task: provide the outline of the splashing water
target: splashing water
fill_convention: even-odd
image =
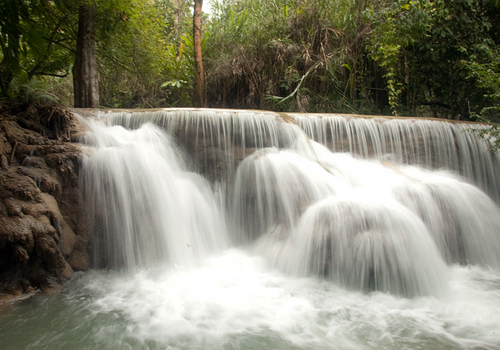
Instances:
[[[108,269],[84,273],[73,279],[60,295],[35,297],[13,306],[0,316],[0,348],[151,349],[500,349],[500,209],[497,204],[498,154],[491,154],[484,143],[463,132],[464,125],[425,121],[364,119],[302,115],[286,116],[265,112],[189,110],[102,114],[108,126],[96,119],[85,122],[89,131],[82,141],[89,147],[82,164],[81,183],[94,227],[94,266]],[[36,331],[25,332],[36,324]]]
[[[85,136],[84,142],[92,147],[92,154],[83,158],[82,186],[85,190],[85,198],[91,209],[90,217],[99,223],[95,227],[101,226],[95,236],[95,260],[104,259],[108,268],[124,267],[129,269],[167,260],[179,266],[193,266],[203,257],[227,247],[228,241],[224,222],[208,184],[200,177],[193,173],[186,172],[186,166],[168,136],[150,123],[137,131],[129,131],[119,127],[107,128],[94,123],[92,132]]]

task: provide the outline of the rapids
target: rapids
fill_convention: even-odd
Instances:
[[[159,111],[101,113],[98,119],[82,120],[88,131],[81,141],[89,149],[82,162],[81,177],[82,192],[94,230],[93,259],[95,270],[75,276],[59,294],[38,296],[4,307],[0,315],[0,348],[5,349],[404,349],[500,349],[500,257],[499,156],[471,131],[475,126],[426,120],[340,117],[335,115],[288,115],[265,112],[172,109]]]

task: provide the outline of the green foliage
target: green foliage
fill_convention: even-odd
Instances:
[[[100,79],[99,78],[101,104],[116,107],[154,107],[162,103],[163,95],[160,87],[162,82],[163,64],[165,60],[165,51],[166,45],[163,34],[164,18],[158,6],[154,3],[135,0],[120,0],[120,2],[110,1],[108,7],[103,3],[99,13],[103,17],[98,23],[98,39],[97,51]]]
[[[11,95],[10,84],[17,76],[24,75],[31,79],[35,76],[53,75],[62,76],[67,75],[73,58],[71,50],[73,39],[71,34],[76,19],[69,14],[62,0],[50,1],[37,0],[23,1],[0,0],[0,45],[2,49],[2,60],[0,72],[0,81],[3,95],[7,97]]]
[[[477,87],[483,91],[483,96],[485,103],[481,105],[480,113],[472,113],[472,117],[474,117],[480,122],[489,124],[490,128],[481,131],[479,135],[489,142],[492,151],[497,151],[500,147],[500,57],[500,53],[497,46],[495,51],[491,50],[490,45],[482,48],[487,51],[487,55],[490,59],[483,63],[475,61],[464,61],[463,63],[469,74],[468,78],[476,81]]]
[[[484,118],[480,116],[477,116],[477,121],[484,123],[489,125],[489,127],[481,130],[477,133],[477,130],[471,130],[471,131],[479,134],[479,136],[488,142],[490,146],[490,151],[497,152],[500,148],[500,124],[496,122],[492,122],[491,120]]]
[[[192,4],[192,0],[157,0],[155,5],[163,16],[164,24],[164,29],[163,31],[167,42],[174,43],[179,43],[182,35],[192,30],[192,15],[191,10]]]
[[[457,119],[471,119],[492,101],[491,89],[495,90],[491,73],[499,70],[497,65],[493,64],[494,56],[498,54],[498,45],[495,41],[492,20],[498,16],[498,9],[493,1],[462,0],[458,1],[445,0],[427,1],[403,1],[399,0],[388,5],[382,2],[379,8],[372,6],[366,13],[368,21],[372,24],[373,30],[369,36],[367,48],[372,59],[383,69],[389,104],[395,114],[401,109],[412,114],[427,115]]]
[[[147,2],[136,0],[101,0],[96,2],[89,0],[55,0],[51,1],[41,0],[0,0],[0,42],[2,49],[0,68],[0,79],[3,96],[15,95],[20,89],[10,89],[10,83],[25,79],[29,81],[36,76],[66,77],[70,74],[76,45],[77,15],[79,6],[90,1],[97,7],[97,50],[101,100],[105,105],[118,106],[150,106],[161,102],[163,93],[160,88],[162,80],[165,44],[164,37],[164,18],[159,7],[160,0]]]
[[[203,18],[203,40],[208,105],[212,107],[257,108],[290,111],[409,114],[413,115],[500,122],[500,26],[500,2],[496,0],[259,0],[219,0],[213,2],[211,15]],[[0,0],[0,86],[3,97],[19,94],[22,86],[38,77],[52,86],[49,91],[61,94],[67,91],[74,57],[78,7],[91,1],[97,5],[97,50],[101,104],[112,107],[190,106],[191,102],[193,78],[192,2],[188,0],[51,0]],[[55,84],[55,78],[67,76]],[[69,97],[65,95],[61,99],[68,102]]]
[[[399,99],[403,92],[404,87],[399,70],[407,68],[399,65],[404,54],[404,50],[418,41],[427,35],[431,28],[432,15],[435,11],[435,4],[427,0],[398,0],[391,3],[391,5],[376,10],[372,3],[365,13],[367,19],[373,24],[373,29],[368,39],[367,50],[370,56],[385,72],[384,76],[388,92],[388,101],[393,113],[398,114]]]
[[[180,105],[189,105],[191,100],[188,86],[192,86],[192,83],[194,75],[193,69],[194,65],[193,50],[193,44],[192,35],[186,35],[180,38],[182,40],[177,51],[173,44],[171,44],[167,47],[166,56],[166,66],[165,75],[168,80],[160,86],[166,90],[168,99],[171,105],[179,106]]]
[[[485,45],[482,49],[484,54],[487,58],[480,61],[462,61],[463,66],[469,73],[467,78],[474,81],[478,89],[480,89],[483,93],[483,98],[484,102],[481,106],[480,115],[482,119],[495,122],[500,122],[500,53],[498,48],[492,49],[490,45]]]
[[[37,79],[32,79],[27,82],[21,85],[15,86],[16,90],[16,100],[24,106],[33,105],[39,105],[46,106],[55,105],[58,101],[58,97],[53,94],[49,92],[50,86],[45,82],[41,80]]]
[[[361,49],[359,43],[349,45],[349,40],[358,38],[357,28],[361,18],[358,2],[336,0],[320,1],[292,1],[288,0],[256,1],[249,0],[236,2],[225,0],[213,4],[214,13],[206,27],[207,45],[210,49],[205,55],[209,96],[209,102],[218,106],[242,108],[257,108],[287,110],[331,110],[334,105],[342,109],[347,95],[356,99],[357,62]],[[346,64],[354,69],[346,70]],[[218,95],[210,95],[210,91],[214,91]],[[339,82],[343,88],[338,88]]]

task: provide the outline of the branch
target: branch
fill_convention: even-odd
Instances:
[[[52,31],[49,38],[44,38],[47,42],[46,52],[42,59],[28,72],[28,76],[30,80],[34,75],[50,75],[48,74],[37,74],[37,70],[43,65],[50,56],[52,51],[52,45],[54,44],[58,44],[58,42],[54,40],[54,39],[56,35],[59,31],[60,27],[63,23],[63,19],[60,19]]]
[[[279,99],[278,104],[280,104],[291,98],[295,95],[296,95],[301,86],[310,73],[324,63],[320,61],[316,63],[302,76],[302,77],[299,83],[293,92],[284,98],[281,98],[277,96],[270,96],[270,97],[275,99]]]
[[[31,75],[34,76],[34,75],[43,76],[49,76],[61,78],[67,77],[69,73],[63,74],[48,73],[42,72],[35,72]]]

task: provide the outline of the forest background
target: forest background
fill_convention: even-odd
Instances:
[[[500,0],[211,0],[211,13],[202,16],[202,41],[206,107],[288,111],[368,114],[386,114],[495,122],[500,120]],[[20,108],[34,101],[72,106],[74,101],[72,69],[76,57],[80,8],[91,5],[95,8],[95,47],[100,106],[118,108],[186,107],[193,105],[195,72],[193,30],[193,1],[185,0],[0,0],[0,83],[2,100],[16,100]]]

